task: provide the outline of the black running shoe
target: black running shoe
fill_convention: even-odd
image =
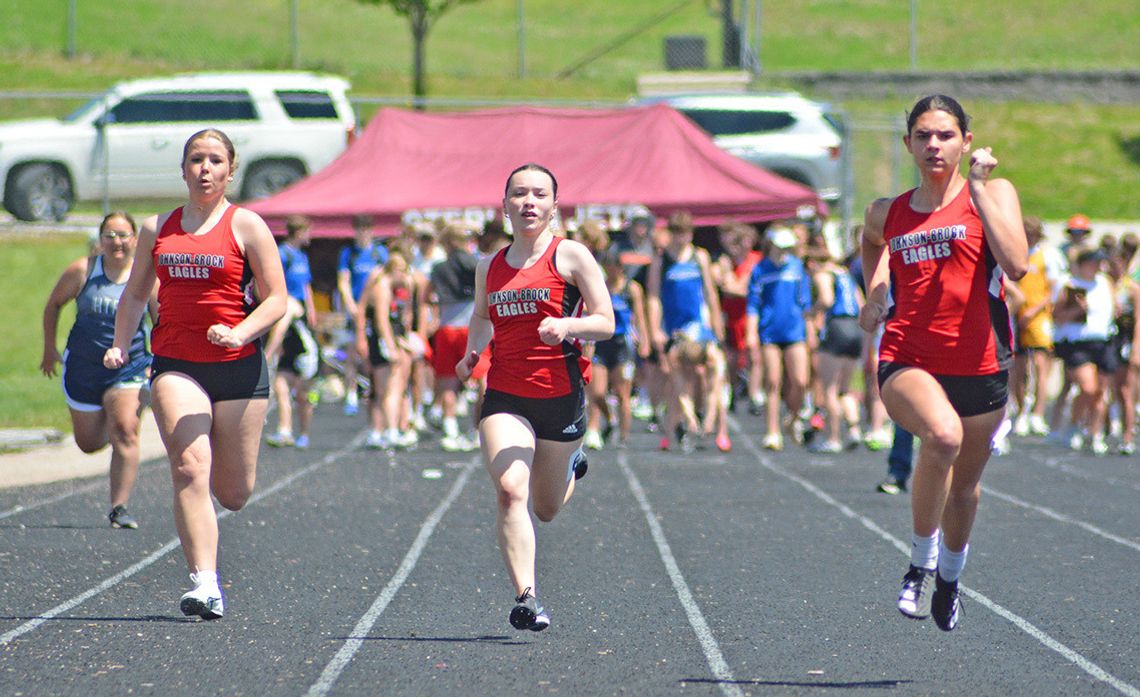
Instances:
[[[577,480],[582,478],[586,475],[588,468],[588,462],[585,453],[580,449],[575,452],[575,459],[571,468],[573,472],[574,479]]]
[[[113,507],[108,516],[112,528],[138,529],[138,522],[128,513],[126,507],[121,504]]]
[[[960,617],[961,605],[957,581],[946,581],[936,574],[935,586],[931,601],[931,615],[938,628],[947,632],[952,631],[957,625]]]
[[[516,604],[510,613],[509,620],[513,627],[520,630],[541,631],[547,628],[551,623],[545,610],[539,603],[528,586],[516,599]]]
[[[925,619],[931,615],[931,598],[936,572],[932,569],[925,569],[911,565],[904,576],[898,599],[898,609],[903,615],[915,619]]]

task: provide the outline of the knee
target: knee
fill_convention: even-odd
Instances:
[[[93,454],[103,449],[109,442],[104,438],[94,438],[81,435],[77,433],[75,436],[75,443],[84,454]]]
[[[543,505],[537,502],[534,504],[534,514],[541,522],[546,523],[551,522],[556,516],[560,510],[560,506],[553,506]]]
[[[501,511],[505,511],[519,507],[526,507],[529,495],[529,478],[524,474],[520,474],[514,471],[513,467],[497,478],[497,496],[498,506]]]
[[[922,440],[923,449],[929,448],[932,453],[937,454],[939,461],[945,461],[947,468],[958,455],[962,445],[963,434],[960,421],[955,418],[942,420],[932,425]]]
[[[225,490],[219,490],[214,492],[215,497],[221,506],[231,511],[238,511],[247,503],[252,493],[252,488],[244,487],[240,488],[228,488]]]

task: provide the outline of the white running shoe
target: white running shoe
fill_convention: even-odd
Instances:
[[[290,447],[295,444],[294,437],[291,432],[279,431],[266,437],[266,443],[273,447]]]
[[[211,620],[223,617],[224,613],[224,602],[222,594],[216,582],[198,585],[195,574],[191,574],[191,580],[197,585],[193,590],[184,594],[180,600],[180,611],[187,616],[196,615],[205,620]]]
[[[1100,456],[1107,454],[1109,449],[1103,434],[1099,433],[1092,437],[1091,446],[1092,453],[1095,455]]]
[[[1048,424],[1042,416],[1035,414],[1031,414],[1029,418],[1029,430],[1031,434],[1039,436],[1047,436],[1051,432]]]
[[[373,430],[368,435],[364,446],[371,449],[385,449],[389,447],[389,444],[382,431]]]
[[[395,448],[406,449],[413,447],[418,444],[419,440],[418,432],[410,428],[406,431],[398,432],[394,438],[390,438],[391,443]]]
[[[593,450],[601,450],[604,446],[601,436],[599,432],[595,430],[587,430],[583,440],[583,446]]]
[[[463,434],[457,434],[453,436],[444,436],[440,441],[440,445],[443,450],[449,452],[469,452],[474,451],[478,447],[476,443]]]
[[[762,441],[762,448],[773,451],[781,451],[783,448],[783,439],[780,433],[773,432],[767,434]]]
[[[1013,430],[1013,434],[1018,437],[1024,437],[1029,435],[1030,431],[1029,416],[1024,412],[1016,418]]]

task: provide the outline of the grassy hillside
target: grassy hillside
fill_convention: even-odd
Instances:
[[[638,74],[663,69],[663,38],[680,34],[704,36],[710,65],[719,63],[720,22],[718,0],[523,0],[525,67],[520,65],[518,0],[480,0],[459,6],[441,18],[429,36],[427,60],[431,96],[519,100],[624,101],[634,94]],[[115,3],[77,3],[76,59],[65,59],[67,1],[6,0],[5,21],[0,22],[0,89],[97,91],[122,78],[199,69],[291,68],[289,0],[243,0],[239,22],[228,0],[176,3],[169,0],[134,0],[127,11]],[[1136,218],[1132,193],[1140,187],[1140,105],[1118,106],[971,102],[965,105],[975,116],[979,141],[992,144],[1002,160],[1002,173],[1017,183],[1028,209],[1052,219],[1080,209],[1097,218]],[[1134,0],[1072,1],[1064,0],[961,0],[947,4],[918,3],[918,67],[923,70],[980,69],[1119,69],[1140,66],[1140,17]],[[787,70],[904,70],[909,67],[909,3],[893,0],[829,0],[752,2],[762,5],[761,87],[772,87],[775,72]],[[339,73],[352,79],[356,98],[407,96],[412,52],[407,23],[384,4],[344,0],[300,1],[299,67]],[[890,141],[899,136],[870,131],[863,126],[898,118],[909,105],[901,101],[849,101],[837,104],[851,115],[855,128],[857,211],[873,197],[890,193],[899,173],[890,171]],[[79,101],[0,100],[0,118],[67,113]],[[613,47],[567,78],[558,75],[604,47]],[[365,119],[375,106],[364,106]]]

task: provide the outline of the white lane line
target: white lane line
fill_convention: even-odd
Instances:
[[[0,646],[8,644],[18,637],[35,629],[44,623],[61,615],[145,569],[180,546],[179,540],[175,538],[145,558],[88,590],[43,613],[8,632],[0,636]],[[319,461],[294,472],[252,496],[246,505],[252,505],[290,485],[295,481],[338,459],[356,448],[366,435],[362,431],[347,448],[328,454]],[[227,509],[218,513],[217,517],[220,522],[234,512]]]
[[[1140,552],[1140,543],[1115,535],[1083,521],[1075,519],[1047,508],[1030,503],[983,485],[982,490],[987,494],[1011,504],[1031,510],[1059,522],[1074,525],[1103,538],[1130,548]]]
[[[467,463],[447,495],[425,520],[417,536],[391,579],[353,629],[350,636],[322,672],[317,682],[312,685],[307,693],[308,697],[318,697],[328,694],[342,673],[362,646],[369,632],[408,578],[440,521],[465,487],[472,473],[481,461],[481,455]]]
[[[1059,654],[1095,679],[1106,683],[1128,697],[1140,697],[1140,689],[1112,675],[1084,656],[1058,641],[1028,621],[978,592],[960,585],[961,593],[1007,620],[1048,648]],[[730,417],[730,425],[757,460],[760,465],[778,475],[796,483],[826,503],[836,508],[894,546],[904,554],[909,556],[910,548],[908,544],[890,534],[871,520],[843,504],[807,480],[773,464],[757,446],[749,434],[745,433],[735,419]]]
[[[1059,458],[1053,457],[1048,457],[1037,462],[1051,469],[1098,484],[1105,484],[1116,488],[1125,487],[1140,491],[1140,482],[1132,481],[1122,481],[1114,477],[1090,472],[1061,462]]]
[[[629,466],[626,452],[619,452],[617,461],[625,476],[630,488],[642,511],[674,589],[703,650],[712,675],[722,693],[728,697],[744,697],[744,692],[735,682],[732,672],[687,583],[677,563],[661,526],[640,482]]]
[[[24,504],[19,504],[7,510],[0,512],[0,520],[10,517],[19,513],[33,510],[48,505],[62,501],[73,496],[89,492],[108,485],[103,477],[99,481],[75,488],[66,492],[49,498],[31,502]]]
[[[19,513],[26,512],[65,500],[73,496],[85,493],[108,486],[106,475],[95,475],[100,478],[94,482],[72,489],[64,493],[48,498],[24,504],[18,504],[7,510],[0,512],[0,520],[10,517]],[[141,466],[139,472],[139,478],[154,472],[169,470],[164,456],[159,464],[150,466]]]

